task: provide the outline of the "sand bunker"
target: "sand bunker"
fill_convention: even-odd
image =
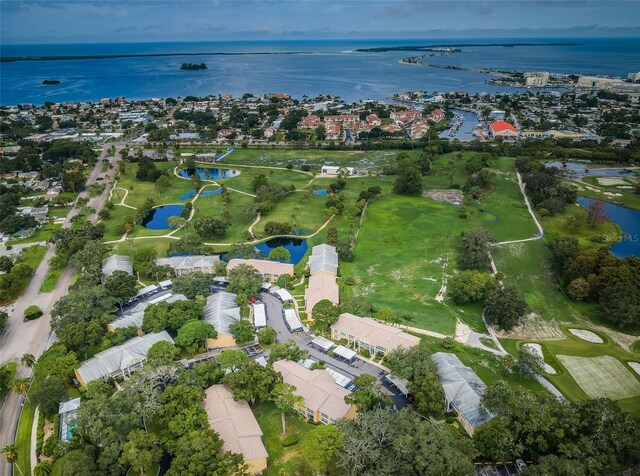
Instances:
[[[556,375],[557,373],[555,369],[550,365],[544,361],[544,356],[540,345],[533,343],[528,343],[523,345],[524,348],[528,349],[540,357],[543,361],[543,366],[545,373],[552,375]]]
[[[579,338],[586,341],[599,344],[604,342],[603,339],[596,334],[592,332],[587,330],[577,329],[568,329],[570,333]]]
[[[628,362],[629,366],[638,374],[640,375],[640,363],[636,362]]]

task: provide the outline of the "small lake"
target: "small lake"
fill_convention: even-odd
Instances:
[[[180,171],[179,174],[182,177],[189,178],[196,172],[202,180],[211,179],[219,179],[232,178],[237,176],[241,173],[237,170],[229,169],[213,168],[203,167],[199,167],[194,169],[185,169]]]
[[[620,227],[627,236],[622,237],[619,241],[613,244],[610,248],[611,253],[618,258],[624,258],[628,256],[640,256],[640,211],[624,207],[607,202],[603,202],[606,214],[609,219]],[[577,200],[580,205],[587,209],[589,208],[590,204],[596,200],[585,197],[579,197]]]
[[[328,190],[326,189],[317,189],[313,191],[314,196],[315,195],[322,196],[327,196],[328,194]]]
[[[197,191],[194,189],[188,191],[181,195],[178,199],[180,201],[185,201],[190,200],[195,197]],[[222,189],[223,188],[219,187],[215,189],[210,189],[208,188],[202,191],[200,195],[203,196],[217,195],[222,193]]]
[[[579,161],[571,162],[552,161],[545,164],[548,167],[555,167],[561,170],[565,175],[572,176],[589,176],[612,177],[632,177],[635,173],[633,169],[620,167],[602,168],[590,168],[591,164],[585,161],[577,162]]]
[[[292,238],[286,238],[274,238],[262,243],[256,245],[256,249],[263,253],[266,258],[272,250],[278,247],[283,247],[289,251],[291,255],[291,263],[295,265],[301,261],[308,249],[307,240]]]
[[[160,206],[151,210],[144,219],[141,224],[148,229],[161,230],[170,228],[168,222],[169,217],[174,216],[180,216],[182,211],[185,207],[182,205],[163,205],[165,206]]]

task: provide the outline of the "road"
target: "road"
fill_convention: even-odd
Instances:
[[[74,277],[75,271],[69,268],[64,270],[54,290],[48,294],[39,292],[49,270],[48,262],[55,254],[55,245],[49,243],[47,252],[36,270],[30,283],[23,294],[10,308],[9,319],[4,332],[0,337],[0,365],[13,361],[19,361],[23,353],[30,353],[38,357],[45,349],[51,335],[50,314],[53,306],[62,296],[66,295]],[[8,393],[0,409],[0,448],[15,441],[15,434],[20,414],[23,397]],[[105,173],[100,172],[107,156],[108,146],[103,150],[87,180],[87,188],[98,181],[98,177],[104,176],[105,191],[100,195],[89,200],[88,206],[99,211],[106,201],[109,184],[113,181],[122,144],[118,144],[116,156],[107,160],[114,166]],[[37,304],[43,311],[43,316],[33,321],[26,321],[23,317],[24,311],[30,304]],[[12,468],[3,456],[0,460],[0,475],[12,475]],[[71,218],[77,215],[80,209],[74,204],[61,227],[66,228],[71,226]],[[16,373],[15,378],[31,377],[31,369],[20,366]],[[92,214],[87,218],[95,224],[98,214]],[[79,197],[88,197],[88,190],[79,193]]]
[[[388,373],[378,367],[363,360],[356,358],[354,363],[350,364],[342,360],[329,355],[310,345],[313,337],[304,332],[296,333],[291,333],[286,326],[282,314],[282,303],[275,297],[267,293],[261,293],[260,298],[265,303],[268,325],[276,330],[278,334],[278,341],[283,342],[289,339],[293,340],[300,348],[308,351],[311,358],[315,360],[321,360],[325,362],[326,366],[352,379],[357,376],[364,373],[370,374],[375,376],[388,394],[392,397],[396,408],[400,409],[407,405],[406,399],[402,396],[381,377]]]

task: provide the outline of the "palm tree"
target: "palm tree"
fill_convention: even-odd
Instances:
[[[29,401],[28,394],[31,383],[28,378],[18,378],[13,381],[12,386],[12,393],[20,395],[24,395],[28,403]]]
[[[42,461],[35,466],[33,471],[34,475],[35,476],[50,476],[52,473],[52,466],[51,462],[47,461]]]
[[[36,361],[36,359],[34,355],[30,353],[26,353],[22,355],[21,360],[21,364],[29,368],[32,368]]]
[[[4,453],[7,461],[10,464],[14,464],[18,471],[21,475],[23,474],[19,467],[17,463],[18,457],[17,446],[14,444],[9,444],[2,449],[2,453]]]

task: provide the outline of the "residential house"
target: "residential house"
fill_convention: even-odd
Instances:
[[[232,347],[236,345],[235,339],[230,326],[241,319],[240,312],[240,308],[236,302],[237,295],[225,291],[221,291],[207,297],[206,303],[204,307],[204,321],[213,325],[218,333],[217,339],[207,339],[207,348],[219,348]]]
[[[372,358],[379,354],[385,354],[399,348],[407,349],[419,344],[420,340],[418,337],[403,332],[400,328],[379,322],[371,318],[364,318],[348,313],[343,313],[339,317],[337,322],[331,326],[331,331],[332,339],[339,341],[344,339],[347,341],[347,345],[358,351],[367,350]]]
[[[477,428],[494,417],[482,404],[482,397],[487,387],[474,371],[463,364],[455,354],[439,352],[431,356],[437,368],[437,373],[445,393],[445,403],[447,412],[455,410],[458,415],[457,419],[471,437]]]
[[[366,116],[366,119],[367,123],[371,124],[372,126],[377,127],[381,126],[382,122],[380,118],[375,114],[370,114]]]
[[[356,170],[352,167],[336,166],[332,166],[324,165],[321,168],[321,173],[327,175],[338,175],[342,173],[346,175],[356,175]]]
[[[180,276],[196,272],[200,272],[206,274],[214,274],[216,264],[220,261],[220,257],[217,255],[194,255],[192,256],[178,256],[166,258],[161,258],[156,260],[156,265],[161,266],[170,266],[174,271],[176,276]]]
[[[309,260],[310,275],[308,287],[305,291],[305,308],[308,319],[313,319],[312,315],[313,307],[320,301],[326,299],[335,304],[339,304],[339,288],[337,283],[338,255],[334,246],[324,244],[313,247]]]
[[[306,368],[298,363],[286,360],[280,360],[273,363],[273,369],[281,374],[284,382],[295,387],[294,394],[303,398],[303,403],[297,408],[298,412],[306,418],[316,423],[331,424],[343,419],[353,419],[357,413],[356,405],[345,403],[344,398],[349,395],[349,391],[337,384],[335,379],[325,371],[320,369],[312,370]]]
[[[186,301],[187,299],[185,295],[181,294],[166,293],[149,300],[139,303],[125,312],[107,325],[107,330],[110,332],[114,332],[118,329],[133,327],[138,328],[138,335],[142,336],[144,334],[142,330],[145,311],[147,307],[164,302],[169,303],[180,301]]]
[[[96,354],[91,358],[83,362],[75,372],[76,379],[83,386],[92,381],[107,378],[129,377],[133,371],[142,366],[146,360],[146,356],[149,348],[158,342],[164,341],[173,344],[173,340],[166,331],[156,333],[147,334],[141,337],[136,337],[127,341],[120,345],[112,347]]]
[[[123,271],[131,275],[133,274],[133,268],[130,260],[128,256],[124,255],[112,255],[102,261],[102,272],[103,278],[110,276],[116,271]]]
[[[205,390],[205,397],[203,404],[210,426],[220,437],[223,442],[220,452],[231,452],[242,455],[244,462],[249,467],[250,474],[261,474],[267,467],[268,454],[261,438],[263,433],[251,409],[245,400],[235,400],[232,389],[227,385],[219,384],[210,387]]]
[[[256,269],[263,276],[264,280],[273,283],[282,275],[287,275],[294,276],[294,266],[289,263],[283,263],[269,260],[253,259],[248,259],[232,258],[227,265],[227,272],[228,272],[241,265],[247,265]]]

